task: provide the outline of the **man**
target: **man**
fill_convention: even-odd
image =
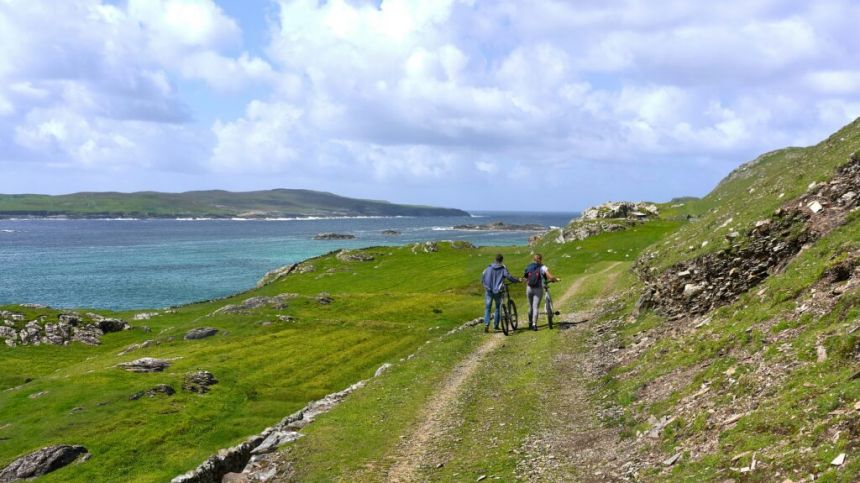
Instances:
[[[540,305],[544,292],[544,288],[548,282],[558,282],[560,279],[552,275],[548,268],[542,262],[542,255],[538,253],[534,255],[534,262],[528,265],[524,271],[524,277],[527,282],[526,293],[528,301],[529,328],[536,331]]]
[[[488,266],[482,273],[482,283],[485,289],[485,332],[489,332],[489,323],[492,303],[494,302],[496,306],[494,324],[494,329],[498,330],[501,317],[501,292],[503,283],[506,279],[516,283],[520,283],[520,280],[512,276],[503,264],[503,255],[497,254],[495,257],[495,262]]]

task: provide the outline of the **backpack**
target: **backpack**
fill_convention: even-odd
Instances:
[[[527,279],[527,285],[530,287],[542,287],[542,274],[541,272],[542,264],[532,263],[526,268],[525,275]]]

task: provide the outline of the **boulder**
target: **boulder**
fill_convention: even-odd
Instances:
[[[159,384],[145,391],[140,391],[130,396],[128,400],[137,400],[143,397],[154,397],[160,394],[164,394],[166,396],[171,396],[175,394],[175,391],[172,386],[165,384]]]
[[[200,394],[206,393],[211,385],[217,384],[217,380],[212,373],[202,370],[198,370],[198,371],[187,373],[183,384],[183,389],[192,392]]]
[[[170,363],[164,360],[153,358],[145,357],[130,362],[122,363],[117,366],[125,370],[132,372],[144,373],[161,372],[165,369],[170,366]]]
[[[264,307],[271,307],[277,309],[283,309],[287,307],[287,301],[298,297],[298,294],[290,293],[284,293],[272,297],[260,296],[247,299],[240,303],[235,305],[231,304],[220,308],[213,312],[212,315],[224,313],[238,313]]]
[[[44,330],[45,334],[42,342],[55,345],[67,345],[71,340],[73,332],[73,327],[64,323],[60,323],[56,324],[45,324]]]
[[[209,327],[204,328],[196,328],[189,331],[184,337],[187,340],[194,340],[206,338],[214,335],[218,333],[218,329]]]
[[[63,323],[70,325],[75,326],[79,325],[82,321],[81,317],[77,314],[66,313],[58,315],[58,322]]]
[[[326,292],[321,292],[323,293],[319,293],[316,297],[317,302],[323,305],[326,305],[330,304],[334,301],[330,294]]]
[[[4,483],[34,478],[51,472],[61,468],[77,460],[80,456],[89,453],[85,447],[77,445],[56,445],[42,448],[34,452],[18,458],[11,463],[0,472],[0,482]]]
[[[87,345],[99,345],[101,342],[101,337],[105,334],[95,325],[89,324],[82,327],[81,326],[73,327],[73,331],[72,340],[78,341]]]
[[[103,318],[97,322],[98,328],[104,333],[118,332],[131,329],[130,325],[123,320]]]
[[[29,321],[26,325],[19,333],[19,340],[22,345],[39,345],[41,342],[41,335],[42,329],[37,321]]]
[[[18,332],[14,328],[5,326],[0,326],[0,339],[3,339],[8,346],[13,347],[17,345],[18,336]]]

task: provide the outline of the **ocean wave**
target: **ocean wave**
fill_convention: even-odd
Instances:
[[[7,233],[13,233],[17,232],[17,230],[7,229],[0,229],[0,232]]]
[[[432,231],[453,231],[455,227],[451,226],[443,227],[439,226],[430,227]]]

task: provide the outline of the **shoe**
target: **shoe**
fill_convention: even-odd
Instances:
[[[494,325],[494,330],[496,331],[500,330],[499,326],[498,325]]]
[[[484,332],[487,333],[489,332],[489,325],[485,325],[485,329]]]

